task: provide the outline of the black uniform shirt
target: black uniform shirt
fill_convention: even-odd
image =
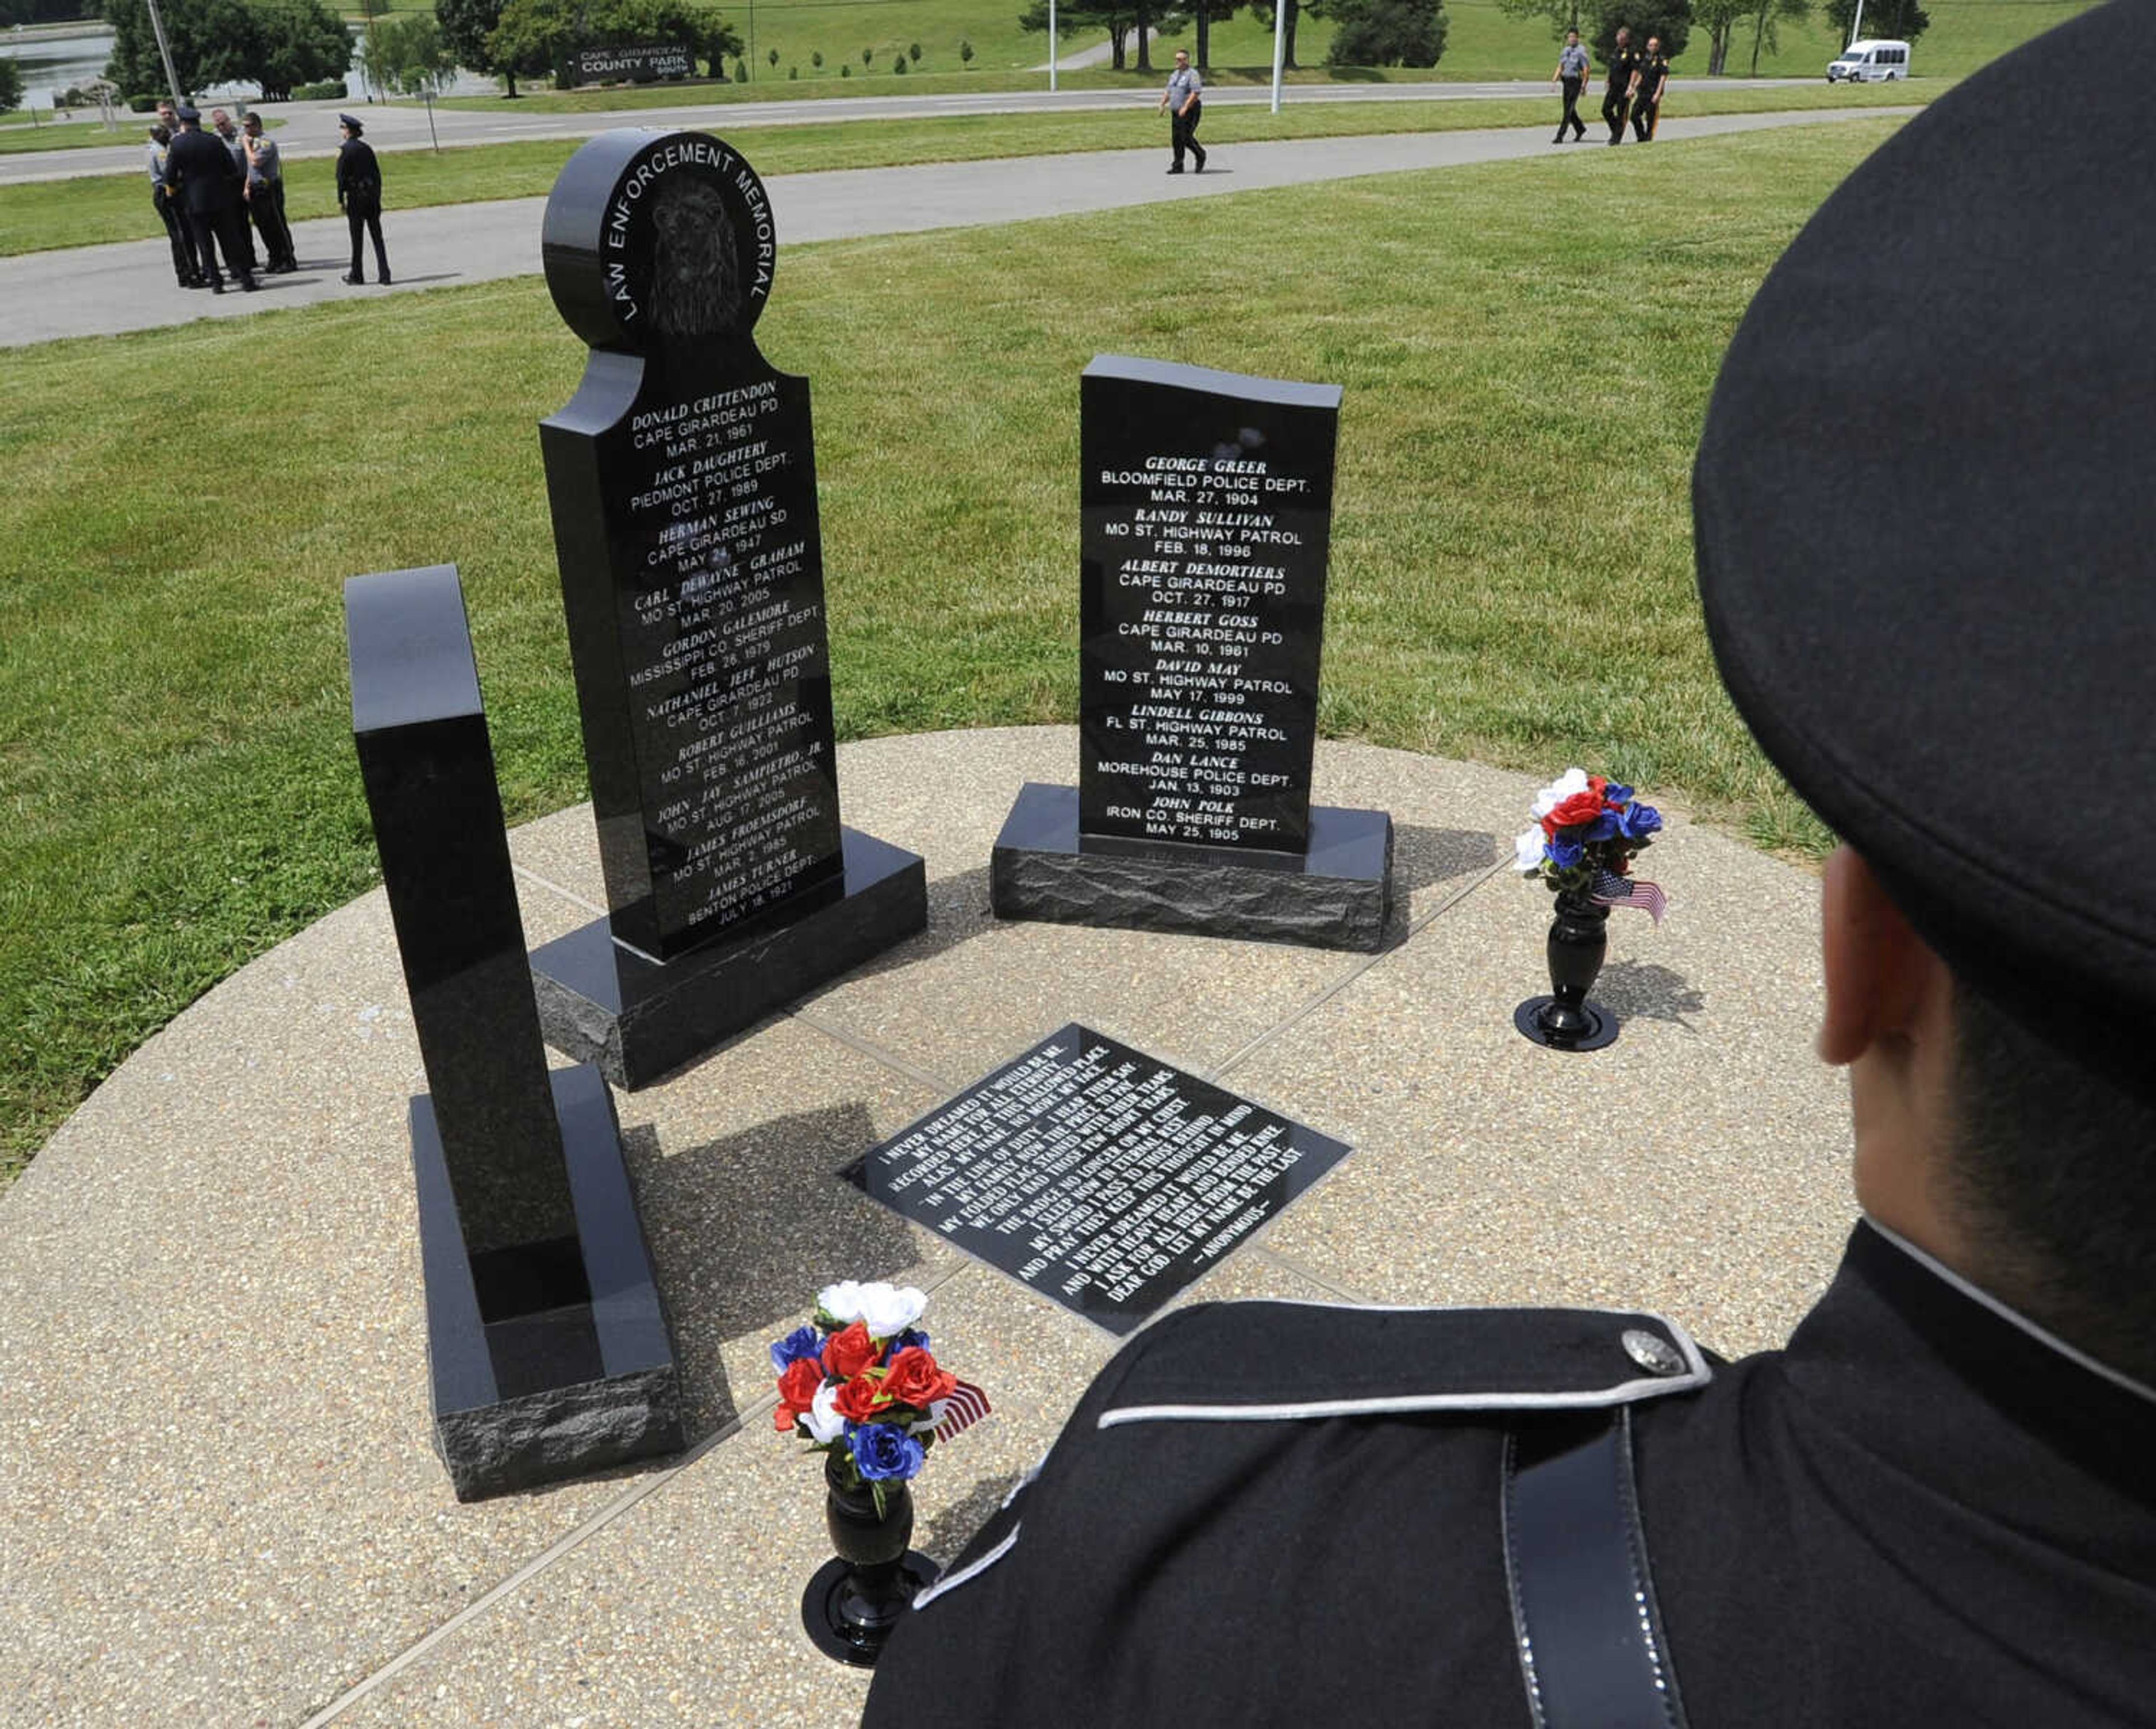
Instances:
[[[1658,90],[1666,78],[1670,63],[1666,55],[1658,54],[1652,55],[1641,55],[1639,66],[1640,80],[1639,95],[1640,100],[1650,101],[1656,99]]]
[[[336,190],[341,202],[350,213],[360,213],[379,209],[381,199],[380,172],[375,154],[362,138],[350,138],[341,144],[336,170]]]
[[[172,136],[166,156],[165,182],[187,210],[211,213],[238,202],[242,182],[228,151],[217,136],[185,128]]]
[[[2156,1394],[2077,1357],[1871,1226],[1857,1228],[1834,1285],[1782,1350],[1711,1369],[1682,1332],[1655,1318],[1563,1311],[1386,1311],[1265,1303],[1197,1306],[1148,1328],[1102,1372],[1038,1473],[899,1627],[877,1670],[868,1725],[1009,1726],[1414,1724],[1530,1729],[1507,1593],[1500,1509],[1505,1434],[1576,1384],[1630,1404],[1641,1518],[1676,1689],[1693,1728],[2138,1725],[2156,1721]],[[1678,1347],[1686,1370],[1657,1386],[1608,1363],[1621,1329],[1645,1326]]]
[[[1607,69],[1608,77],[1607,90],[1622,95],[1628,90],[1632,74],[1640,65],[1643,56],[1640,52],[1628,48],[1620,50],[1613,56]]]

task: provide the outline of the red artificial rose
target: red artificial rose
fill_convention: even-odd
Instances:
[[[876,1346],[864,1323],[857,1320],[829,1337],[820,1355],[826,1372],[842,1379],[850,1379],[871,1364],[878,1353]]]
[[[788,1404],[801,1409],[810,1408],[824,1378],[821,1363],[814,1358],[801,1358],[791,1363],[778,1380],[780,1398]]]
[[[956,1376],[941,1369],[928,1350],[911,1346],[895,1354],[886,1373],[882,1388],[895,1401],[923,1410],[937,1400],[949,1398],[957,1387]]]
[[[1601,814],[1604,806],[1601,792],[1597,788],[1573,794],[1555,806],[1544,819],[1545,833],[1553,828],[1563,828],[1591,823]]]
[[[1604,797],[1608,782],[1606,777],[1597,775],[1589,777],[1588,788],[1598,798]]]
[[[776,1432],[782,1434],[790,1433],[795,1428],[798,1418],[802,1414],[802,1408],[797,1408],[782,1401],[773,1413],[773,1426]]]
[[[849,1381],[834,1396],[832,1406],[839,1414],[854,1422],[865,1422],[871,1419],[889,1402],[885,1394],[886,1390],[879,1380],[867,1374],[861,1374]]]

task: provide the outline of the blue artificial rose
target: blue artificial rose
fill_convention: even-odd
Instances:
[[[1548,857],[1550,864],[1558,870],[1568,870],[1579,864],[1584,855],[1584,848],[1580,843],[1565,838],[1561,830],[1558,835],[1552,838],[1548,844]]]
[[[1611,782],[1605,783],[1603,795],[1606,802],[1614,806],[1628,803],[1635,797],[1635,789],[1631,787]]]
[[[1620,832],[1627,839],[1641,839],[1660,830],[1663,823],[1658,812],[1652,807],[1635,803],[1628,806],[1619,816]]]
[[[1599,842],[1614,838],[1620,831],[1620,813],[1606,810],[1584,827],[1578,838],[1584,842]]]
[[[813,1326],[803,1325],[769,1347],[769,1354],[774,1372],[782,1375],[793,1362],[820,1357],[823,1338]]]
[[[910,1480],[919,1471],[925,1459],[925,1445],[902,1429],[891,1424],[849,1424],[849,1437],[856,1467],[862,1479],[871,1480]]]
[[[896,1335],[890,1342],[883,1360],[886,1363],[900,1352],[907,1348],[929,1349],[930,1337],[926,1332],[916,1328],[908,1327]]]

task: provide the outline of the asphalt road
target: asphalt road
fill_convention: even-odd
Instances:
[[[1156,92],[1119,90],[1048,92],[1045,90],[708,104],[573,114],[548,113],[504,103],[497,109],[434,109],[431,135],[426,107],[408,102],[352,109],[366,121],[367,141],[377,149],[424,148],[436,140],[445,148],[544,138],[583,137],[619,126],[694,127],[725,131],[762,126],[998,114],[1147,110],[1157,105]],[[1293,85],[1284,92],[1283,105],[1449,101],[1527,97],[1555,100],[1546,81]],[[146,122],[134,116],[120,145],[0,156],[0,184],[65,178],[103,172],[142,172],[141,140]],[[337,146],[336,114],[352,103],[262,105],[264,118],[284,117],[286,124],[275,132],[283,154],[293,157],[332,156]],[[1686,93],[1810,86],[1812,80],[1699,79],[1682,81]],[[1209,89],[1205,96],[1209,107],[1267,105],[1270,92],[1261,86]]]
[[[1319,182],[1368,174],[1551,156],[1582,164],[1602,155],[1606,144],[1552,146],[1548,126],[1277,141],[1214,146],[1207,174],[1165,175],[1166,147],[776,176],[767,182],[782,244],[1010,222]],[[176,287],[164,239],[27,254],[0,261],[0,347],[253,315],[280,307],[531,274],[540,270],[541,198],[388,211],[384,225],[396,285],[353,289],[341,283],[347,236],[340,218],[295,224],[300,273],[264,280],[262,292],[214,296]],[[1872,108],[1665,121],[1656,149],[1701,149],[1718,136],[1917,110]]]

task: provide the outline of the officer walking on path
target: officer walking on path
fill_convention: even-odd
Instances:
[[[1822,881],[1823,1059],[1849,1071],[1856,1222],[1838,1274],[1783,1349],[1724,1363],[1655,1314],[1556,1310],[1439,1311],[1255,1302],[1194,1306],[1145,1329],[1103,1369],[1038,1470],[896,1628],[870,1694],[868,1726],[981,1726],[1438,1724],[1484,1729],[2148,1725],[2156,1676],[2156,813],[2137,772],[2156,746],[2150,546],[2156,545],[2156,348],[2145,337],[2156,227],[2119,220],[2119,188],[2156,179],[2140,90],[2087,76],[2141,15],[2114,0],[1995,63],[1910,122],[1829,198],[1763,285],[1724,358],[1692,476],[1697,575],[1706,627],[1726,688],[1767,756],[1843,839]]]
[[[392,280],[381,224],[382,187],[378,162],[370,146],[363,141],[363,123],[348,113],[338,115],[341,140],[336,172],[336,196],[347,219],[351,250],[350,268],[342,279],[347,285],[363,285],[362,234],[371,235],[380,282],[386,285]]]
[[[166,187],[179,202],[193,234],[198,263],[213,294],[223,295],[225,285],[217,264],[216,249],[221,247],[226,264],[246,291],[254,292],[258,285],[243,242],[244,218],[240,213],[240,176],[227,148],[218,139],[200,130],[200,110],[188,104],[176,110],[180,130],[167,148],[164,171]]]
[[[1204,172],[1208,155],[1194,136],[1201,115],[1202,78],[1190,65],[1187,50],[1178,49],[1173,54],[1174,65],[1160,102],[1161,111],[1172,111],[1173,163],[1168,173],[1183,173],[1186,148],[1194,156],[1196,172]]]
[[[1640,141],[1652,141],[1658,122],[1659,110],[1666,88],[1669,59],[1661,51],[1659,38],[1650,36],[1639,64],[1630,107],[1634,132]]]
[[[1630,47],[1630,34],[1627,28],[1620,27],[1614,35],[1614,52],[1607,69],[1607,80],[1601,110],[1603,119],[1610,129],[1609,145],[1615,146],[1623,143],[1628,104],[1638,69],[1640,55]]]
[[[1575,141],[1585,136],[1586,129],[1577,111],[1578,100],[1590,69],[1588,52],[1581,44],[1578,30],[1568,30],[1564,44],[1552,82],[1563,87],[1563,107],[1553,144],[1564,143],[1568,127],[1572,130]]]

